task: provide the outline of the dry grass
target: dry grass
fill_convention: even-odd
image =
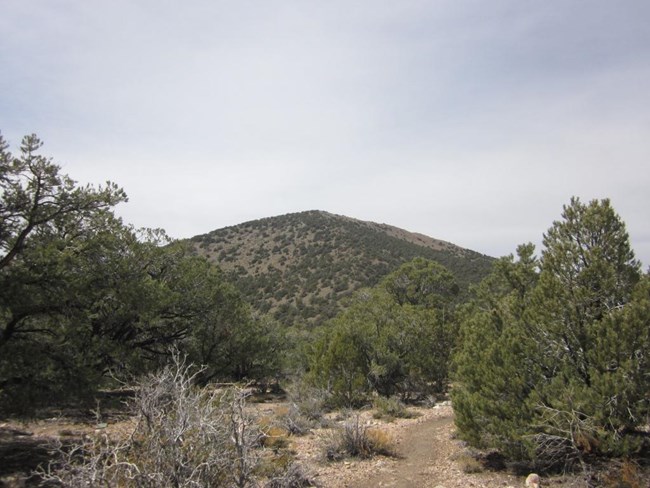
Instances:
[[[396,456],[395,444],[390,435],[379,429],[372,429],[362,422],[357,414],[355,417],[347,421],[332,437],[325,447],[325,455],[328,460],[340,460],[347,456],[365,459],[375,455]]]
[[[644,474],[643,471],[637,463],[629,460],[624,460],[620,465],[613,468],[604,477],[604,486],[607,488],[646,488],[648,485],[648,481],[647,474]]]
[[[459,466],[462,472],[466,474],[474,474],[483,472],[485,469],[482,463],[475,457],[468,453],[461,453],[455,460]]]
[[[263,435],[261,438],[261,443],[263,447],[269,448],[275,451],[289,447],[289,431],[282,427],[276,425],[272,425],[262,429]]]

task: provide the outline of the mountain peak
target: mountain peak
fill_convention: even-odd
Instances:
[[[444,241],[389,225],[364,221],[320,210],[310,210],[255,220],[216,230],[190,239],[195,250],[219,266],[227,273],[253,306],[261,312],[270,312],[278,319],[289,324],[302,322],[317,324],[335,315],[341,308],[341,299],[364,287],[374,286],[386,275],[405,262],[417,257],[431,259],[444,265],[454,273],[461,288],[482,278],[490,268],[491,258]]]

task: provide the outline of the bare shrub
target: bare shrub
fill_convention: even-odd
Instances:
[[[317,388],[301,383],[297,383],[288,388],[289,400],[293,408],[304,418],[317,424],[322,422],[324,414],[329,410],[332,394],[323,389]]]
[[[314,487],[318,486],[311,475],[308,474],[300,464],[294,462],[294,463],[289,464],[285,471],[280,475],[273,478],[265,484],[265,488],[299,488]]]
[[[315,419],[312,419],[301,411],[299,407],[295,404],[291,404],[291,405],[278,413],[278,420],[280,423],[290,434],[299,436],[308,434],[318,423]],[[322,419],[322,413],[321,415],[321,421]]]
[[[326,446],[325,451],[327,459],[332,460],[338,460],[346,456],[367,458],[377,455],[396,456],[393,442],[389,435],[378,429],[371,429],[361,421],[359,416],[357,415],[347,421]]]
[[[79,445],[65,446],[59,440],[50,446],[59,459],[50,463],[46,469],[38,469],[37,474],[48,486],[52,484],[70,487],[92,486],[101,485],[110,487],[119,486],[125,478],[125,474],[135,470],[135,466],[128,462],[123,454],[128,448],[128,443],[112,442],[105,434],[101,436],[85,436]],[[120,461],[123,457],[126,460]]]
[[[105,436],[86,439],[83,443],[68,450],[59,448],[60,460],[52,464],[40,474],[47,481],[57,482],[66,486],[148,487],[204,487],[235,486],[243,488],[254,484],[253,471],[258,460],[254,447],[258,442],[260,435],[255,423],[245,410],[247,394],[238,388],[219,392],[196,388],[193,383],[200,371],[192,372],[192,367],[175,352],[172,364],[142,382],[133,405],[138,415],[138,423],[130,438],[123,441],[114,441]]]
[[[590,467],[585,458],[598,448],[598,429],[592,418],[575,410],[563,410],[555,409],[545,405],[539,405],[538,408],[542,414],[541,421],[536,427],[540,432],[526,437],[528,440],[532,440],[535,451],[536,464],[543,469],[559,469],[570,470],[579,465],[585,475],[589,475],[591,471]]]

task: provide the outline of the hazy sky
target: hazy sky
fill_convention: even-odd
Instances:
[[[135,226],[162,227],[175,237],[188,237],[252,219],[314,209],[395,225],[495,256],[512,253],[520,242],[538,242],[573,194],[587,200],[608,197],[627,224],[637,256],[648,266],[650,253],[650,1],[572,0],[542,1],[512,0],[384,1],[294,0],[173,1],[169,0],[0,0],[0,130],[16,152],[23,134],[36,133],[46,142],[43,150],[79,182],[116,181],[131,197],[117,212]]]

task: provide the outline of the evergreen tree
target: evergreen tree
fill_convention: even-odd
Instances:
[[[459,314],[460,329],[459,346],[454,356],[454,387],[452,391],[456,423],[463,438],[480,447],[496,447],[511,458],[520,459],[528,457],[528,447],[522,437],[529,429],[533,411],[528,398],[540,376],[537,364],[538,357],[534,343],[530,341],[529,330],[525,318],[538,277],[538,262],[534,255],[534,245],[528,244],[517,248],[517,260],[511,255],[496,262],[490,275],[473,290],[474,298],[462,308]]]
[[[224,279],[223,274],[204,259],[192,255],[184,244],[172,241],[160,230],[134,230],[112,214],[113,206],[127,199],[125,193],[111,182],[102,188],[79,185],[61,172],[59,166],[37,153],[42,144],[35,135],[24,138],[20,156],[14,157],[0,135],[0,408],[23,410],[41,400],[50,402],[60,397],[74,398],[93,392],[104,383],[108,373],[131,377],[157,367],[168,360],[171,347],[185,348],[194,362],[207,363],[206,378],[257,378],[277,372],[280,342],[273,327],[263,320],[254,319],[239,295]]]
[[[507,257],[496,264],[493,274],[475,290],[475,297],[464,309],[461,320],[461,345],[455,357],[456,387],[453,392],[458,426],[462,436],[475,445],[497,448],[514,459],[532,459],[546,465],[586,462],[587,456],[599,453],[632,454],[639,446],[639,436],[634,435],[635,429],[648,419],[649,340],[648,289],[647,278],[640,279],[639,264],[634,258],[624,224],[606,200],[583,204],[576,198],[564,210],[561,221],[555,222],[544,237],[544,248],[539,265],[532,256],[532,246],[520,247],[518,263]]]
[[[382,283],[387,292],[391,295],[398,305],[411,305],[443,309],[460,291],[452,273],[438,263],[420,257],[406,263],[383,279]]]
[[[448,384],[449,361],[456,331],[451,301],[457,289],[452,275],[441,265],[422,259],[417,259],[404,265],[373,289],[358,293],[352,305],[330,322],[326,332],[314,346],[311,356],[309,376],[313,383],[331,390],[340,403],[350,405],[363,403],[372,391],[385,396],[399,395],[404,399],[411,399],[430,393],[445,392]]]
[[[543,380],[538,384],[533,397],[541,417],[540,440],[555,436],[563,438],[565,444],[582,451],[621,451],[620,432],[634,430],[640,419],[630,412],[638,411],[640,398],[634,392],[638,388],[632,381],[615,381],[626,371],[621,362],[621,352],[629,352],[633,367],[643,367],[643,356],[647,354],[647,341],[643,352],[643,338],[648,332],[638,321],[622,322],[620,316],[630,306],[635,287],[640,278],[640,264],[634,257],[624,223],[612,208],[608,199],[584,204],[575,198],[564,209],[563,220],[554,223],[544,237],[545,250],[542,255],[540,282],[536,289],[531,320],[542,355]],[[631,401],[632,410],[621,409],[617,404],[627,405]]]

